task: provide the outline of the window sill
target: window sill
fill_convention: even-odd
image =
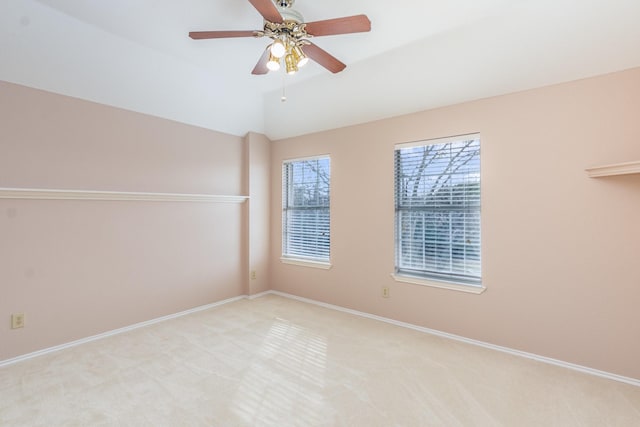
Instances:
[[[282,263],[287,264],[315,268],[328,270],[332,267],[331,263],[319,261],[306,260],[306,259],[295,258],[281,257],[280,259]]]
[[[432,287],[451,290],[468,293],[477,294],[483,293],[487,288],[483,286],[466,285],[432,280],[411,276],[401,275],[393,273],[391,275],[393,279],[399,282],[408,283]]]

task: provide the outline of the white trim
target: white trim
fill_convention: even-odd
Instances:
[[[79,190],[41,189],[23,188],[0,188],[0,199],[25,199],[48,200],[92,200],[115,201],[151,201],[174,202],[197,202],[220,203],[242,203],[248,199],[248,196],[215,195],[199,194],[153,193],[139,192],[126,192]]]
[[[445,289],[474,294],[480,294],[487,290],[485,286],[468,285],[437,281],[416,277],[392,273],[391,276],[395,281],[400,282]]]
[[[480,133],[472,133],[470,134],[466,134],[447,137],[438,138],[416,141],[397,143],[395,145],[395,150],[424,146],[438,144],[445,144],[454,142],[465,141],[471,140],[480,139]]]
[[[272,290],[267,292],[268,293],[334,310],[383,322],[429,334],[477,346],[533,360],[540,362],[557,366],[595,376],[640,387],[640,379],[631,378],[571,363],[510,348],[496,345],[440,331],[403,322],[367,313],[309,299],[286,293]]]
[[[206,310],[219,306],[247,298],[246,294],[240,296],[231,298],[169,315],[154,319],[138,323],[121,328],[109,331],[63,344],[47,348],[13,358],[0,361],[0,368],[6,366],[44,355],[56,352],[62,350],[74,347],[87,343],[148,326],[187,315]]]
[[[280,259],[282,263],[287,264],[315,268],[329,270],[332,266],[332,264],[327,262],[307,260],[296,258],[281,257]]]
[[[250,296],[243,295],[169,315],[103,333],[64,344],[44,349],[9,359],[0,361],[0,368],[6,366],[28,360],[36,357],[101,339],[190,314],[244,299],[251,300],[268,295],[275,295],[358,316],[371,319],[441,337],[513,355],[522,357],[592,375],[640,387],[640,380],[611,373],[547,357],[471,339],[448,333],[403,322],[359,311],[321,302],[275,290],[270,290]]]
[[[299,157],[287,159],[283,159],[282,162],[283,165],[289,163],[302,161],[306,161],[323,159],[327,158],[331,161],[331,157],[330,154],[320,154],[322,155],[317,155],[305,157]]]
[[[629,162],[599,166],[595,166],[585,169],[587,172],[589,177],[595,178],[596,177],[602,177],[618,175],[633,174],[640,173],[640,161],[636,161],[632,162]]]
[[[249,295],[246,297],[250,300],[253,300],[270,294],[272,292],[270,291],[265,291],[255,294]]]

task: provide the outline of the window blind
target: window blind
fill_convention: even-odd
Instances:
[[[329,261],[330,247],[330,157],[321,157],[317,158],[294,160],[283,163],[283,257],[301,258],[320,261]]]
[[[396,272],[433,279],[473,285],[481,285],[480,196],[480,137],[476,134],[445,140],[425,141],[422,145],[414,143],[396,146],[395,157],[396,260]]]

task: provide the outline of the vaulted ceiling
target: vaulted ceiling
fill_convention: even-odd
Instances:
[[[248,38],[192,41],[187,35],[188,31],[215,30],[261,30],[262,18],[247,0],[0,0],[0,80],[7,81],[237,135],[253,130],[278,139],[586,77],[640,66],[640,0],[407,0],[400,2],[376,0],[297,0],[294,6],[308,22],[363,13],[372,21],[372,32],[316,38],[314,42],[348,65],[345,71],[334,75],[313,62],[292,77],[279,72],[253,77],[251,71],[269,40]],[[284,87],[288,101],[279,101]]]

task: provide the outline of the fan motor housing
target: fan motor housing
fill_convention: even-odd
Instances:
[[[304,19],[301,13],[291,7],[295,0],[276,0],[276,6],[284,21],[294,21],[298,23],[304,22]]]

